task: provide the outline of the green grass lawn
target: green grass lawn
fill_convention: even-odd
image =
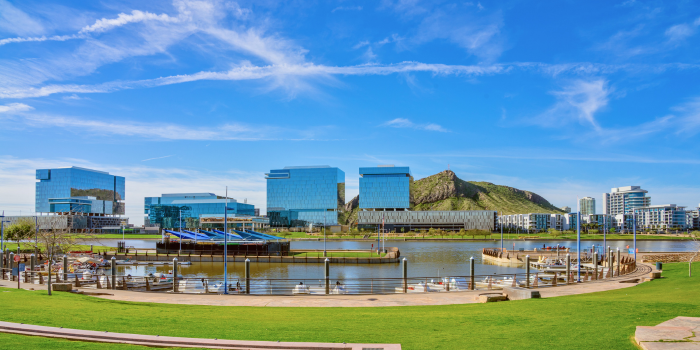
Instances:
[[[554,298],[463,305],[349,308],[233,307],[178,305],[110,301],[81,295],[58,293],[49,298],[44,291],[0,289],[0,320],[41,325],[104,331],[176,336],[249,340],[336,342],[401,343],[403,349],[455,349],[464,348],[497,349],[636,349],[631,340],[637,325],[652,326],[678,316],[700,316],[700,299],[698,295],[700,276],[687,277],[687,263],[665,264],[664,278],[620,290]],[[0,334],[0,344],[21,344],[23,348],[70,348],[64,342],[28,337]],[[120,349],[135,349],[141,347],[113,346]],[[695,263],[694,270],[699,271],[700,263]]]
[[[22,251],[30,250],[34,250],[34,244],[29,242],[21,242],[19,244]],[[91,247],[90,245],[76,245],[71,248],[71,251],[89,251]],[[18,243],[14,242],[5,242],[5,246],[12,251],[16,252]],[[95,252],[109,249],[113,249],[113,247],[93,245],[93,249]],[[44,252],[45,248],[44,250],[40,245],[40,251]]]

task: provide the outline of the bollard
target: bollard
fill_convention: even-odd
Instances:
[[[31,279],[33,284],[34,282],[34,281],[36,274],[35,270],[36,262],[36,256],[33,254],[31,254],[30,259],[30,263]]]
[[[11,251],[8,255],[8,268],[10,277],[9,280],[14,281],[14,276],[12,275],[12,271],[14,263],[14,253],[12,252]]]
[[[247,258],[246,257],[245,264],[245,294],[250,294],[250,260]]]
[[[66,255],[64,255],[63,258],[63,274],[62,278],[64,282],[68,281],[68,259]]]
[[[328,258],[326,258],[324,262],[325,266],[325,294],[331,294],[329,293],[330,291],[329,287],[330,285],[329,277],[330,267],[330,262]]]
[[[526,288],[529,288],[530,286],[530,256],[528,255],[527,254],[525,259],[526,263]]]
[[[617,276],[620,276],[620,269],[621,265],[620,254],[620,250],[621,249],[617,248],[616,260],[617,264]]]
[[[112,290],[116,290],[116,275],[117,271],[116,258],[113,256],[110,261],[111,263],[111,288]]]
[[[566,258],[566,278],[567,284],[570,284],[571,282],[571,258],[570,254],[567,253]]]
[[[403,285],[403,293],[407,293],[407,259],[405,258],[403,258],[402,263],[402,267],[403,267],[402,271]]]
[[[474,258],[472,257],[470,257],[470,288],[471,290],[475,290],[475,271]]]
[[[176,293],[177,293],[179,288],[178,277],[178,264],[179,266],[178,260],[179,259],[175,258],[173,260],[173,292]]]
[[[593,273],[594,280],[597,280],[598,278],[598,255],[596,251],[594,251],[593,254],[593,259],[594,271],[594,275]]]

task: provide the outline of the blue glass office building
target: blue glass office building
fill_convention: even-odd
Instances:
[[[111,215],[122,215],[126,212],[124,207],[125,193],[125,177],[115,176],[106,172],[76,167],[71,168],[41,169],[36,170],[36,179],[40,181],[36,185],[35,208],[36,212],[49,213],[77,213]]]
[[[363,167],[359,169],[360,178],[359,181],[359,208],[364,209],[408,209],[410,206],[410,182],[411,176],[409,167],[379,166],[381,167]]]
[[[266,174],[267,184],[267,211],[271,226],[276,227],[305,226],[309,224],[320,225],[338,225],[337,208],[345,204],[345,173],[338,168],[327,166],[308,166],[306,167],[287,167],[283,169],[273,170]]]
[[[200,216],[212,214],[224,215],[224,209],[226,206],[226,198],[212,193],[182,193],[178,194],[164,194],[160,197],[145,197],[144,203],[145,213],[149,224],[156,224],[162,228],[195,228],[199,227]],[[235,199],[229,198],[227,215],[232,217],[239,216],[255,216],[255,209],[252,204],[238,203]]]

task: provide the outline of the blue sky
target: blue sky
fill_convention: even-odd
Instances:
[[[700,128],[700,4],[692,1],[483,1],[479,2],[419,1],[189,1],[58,2],[25,0],[17,2],[0,1],[0,208],[12,214],[33,212],[34,169],[76,165],[107,171],[127,177],[127,213],[133,223],[142,223],[143,197],[175,192],[223,192],[226,185],[234,197],[265,209],[265,171],[285,166],[327,164],[346,171],[347,200],[358,193],[358,167],[385,164],[408,165],[417,179],[451,168],[464,180],[486,181],[534,191],[558,206],[576,207],[576,196],[598,197],[612,187],[638,185],[649,190],[653,205],[671,203],[696,207],[700,201],[698,139]]]

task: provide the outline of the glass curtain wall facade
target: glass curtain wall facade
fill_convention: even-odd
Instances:
[[[638,228],[651,229],[666,229],[670,228],[679,229],[685,229],[687,226],[687,221],[685,207],[670,204],[668,205],[661,205],[637,208],[634,211]]]
[[[629,214],[633,213],[635,208],[647,207],[651,205],[651,198],[646,196],[648,191],[641,189],[640,186],[628,186],[624,187],[612,188],[610,193],[603,193],[603,208],[604,214],[612,215],[625,214]]]
[[[579,200],[579,204],[581,215],[588,215],[595,214],[596,212],[596,208],[595,199],[591,197],[584,197]]]
[[[64,212],[111,215],[123,215],[125,211],[124,203],[125,197],[125,177],[115,176],[105,172],[76,167],[71,168],[41,169],[36,170],[36,179],[40,181],[36,185],[35,208],[36,212]]]
[[[410,182],[411,176],[409,167],[379,166],[381,167],[363,167],[359,169],[360,178],[359,181],[359,209],[408,209],[410,206]]]
[[[200,216],[205,215],[216,214],[223,215],[226,204],[226,198],[210,193],[183,193],[179,194],[164,194],[160,197],[145,197],[144,202],[145,214],[149,223],[157,225],[162,228],[169,229],[191,228],[194,229],[200,227]],[[254,216],[255,212],[255,207],[251,204],[239,203],[233,198],[228,198],[228,213],[231,217],[240,216]]]
[[[345,204],[345,173],[338,168],[327,166],[309,166],[307,167],[286,167],[282,169],[272,170],[266,174],[267,184],[267,210],[270,221],[270,226],[277,227],[301,227],[309,224],[318,225],[338,225],[337,208]]]

